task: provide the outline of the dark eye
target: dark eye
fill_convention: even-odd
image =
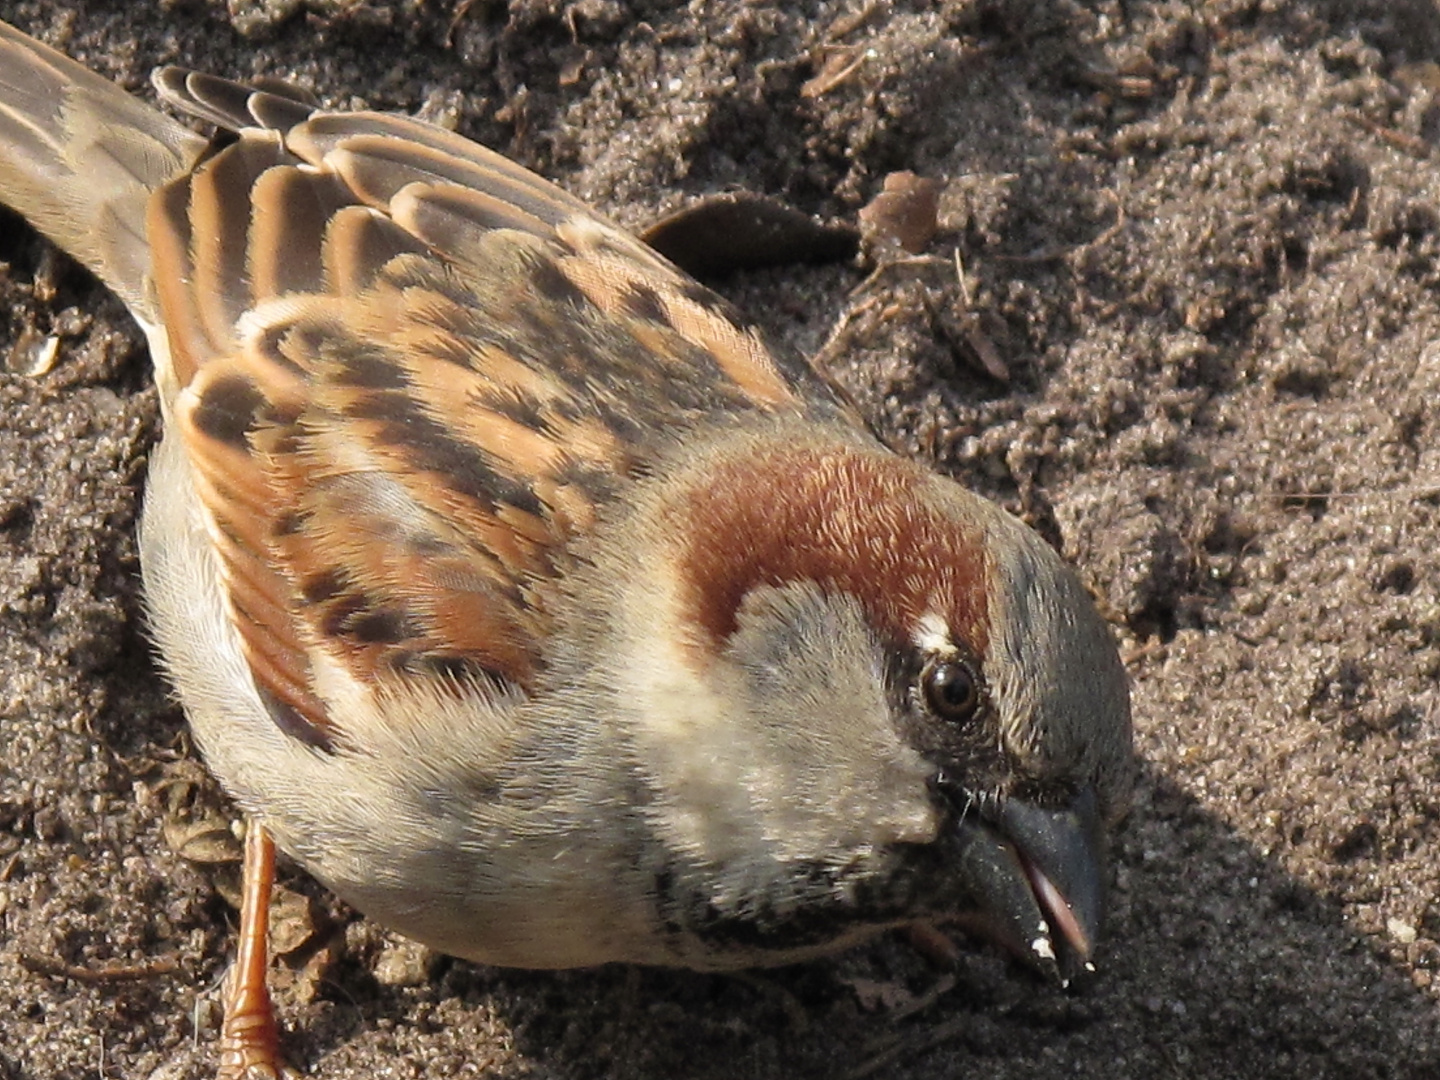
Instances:
[[[929,662],[922,672],[921,683],[927,705],[939,718],[956,723],[966,722],[974,716],[980,704],[981,696],[978,680],[973,671],[964,663],[951,659],[937,659]]]

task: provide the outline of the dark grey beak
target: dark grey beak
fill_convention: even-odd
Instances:
[[[1105,874],[1103,832],[1094,791],[1087,788],[1069,804],[1054,810],[1016,799],[1007,799],[992,816],[970,811],[959,822],[959,877],[970,901],[957,921],[1000,943],[1033,967],[1064,985],[1083,970],[1094,970],[1091,962],[1104,914]]]

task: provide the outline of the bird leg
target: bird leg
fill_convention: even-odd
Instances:
[[[268,987],[268,922],[275,867],[275,845],[258,822],[247,823],[243,864],[239,938],[236,960],[225,985],[223,1021],[219,1045],[220,1061],[217,1080],[276,1080],[295,1075],[280,1057],[278,1031]]]

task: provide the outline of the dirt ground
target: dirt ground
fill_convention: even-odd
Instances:
[[[1114,910],[1098,977],[1066,994],[979,950],[946,975],[892,941],[828,962],[741,979],[621,968],[557,974],[496,971],[429,955],[362,921],[297,872],[289,875],[295,946],[280,966],[280,1002],[292,1059],[316,1077],[1197,1077],[1440,1077],[1440,415],[1440,65],[1440,12],[1430,0],[1154,2],[814,0],[358,2],[347,0],[199,0],[121,5],[0,0],[0,15],[143,94],[157,63],[299,78],[333,104],[417,111],[509,153],[636,228],[702,194],[739,189],[773,194],[810,213],[849,221],[894,170],[943,180],[940,230],[922,260],[869,272],[850,263],[746,272],[718,284],[780,339],[819,354],[890,440],[1023,514],[1063,549],[1102,596],[1132,670],[1142,779],[1115,848]],[[8,214],[0,217],[0,1019],[0,1079],[206,1076],[232,920],[229,812],[199,769],[144,642],[133,531],[158,413],[141,340],[117,301]]]

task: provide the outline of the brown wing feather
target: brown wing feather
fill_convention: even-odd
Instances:
[[[552,592],[574,540],[656,450],[698,419],[757,410],[840,410],[830,392],[796,359],[777,360],[723,302],[556,187],[460,137],[397,116],[313,114],[298,96],[246,97],[231,84],[171,72],[158,81],[164,95],[206,118],[250,126],[274,117],[300,121],[282,132],[247,129],[200,168],[157,192],[150,212],[151,236],[180,395],[174,410],[229,584],[233,617],[261,685],[286,724],[305,726],[318,745],[343,735],[315,688],[312,669],[323,655],[365,681],[444,676],[533,688],[541,670]]]

